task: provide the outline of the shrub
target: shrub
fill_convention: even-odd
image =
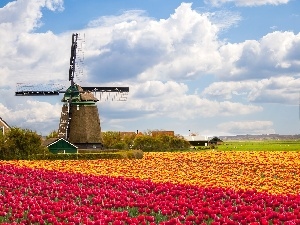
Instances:
[[[134,154],[135,159],[142,159],[143,158],[143,154],[144,154],[142,150],[132,150],[133,156]]]
[[[114,144],[113,144],[111,148],[116,149],[121,149],[119,150],[123,149],[126,150],[124,149],[128,149],[128,145],[124,142],[122,141],[120,141],[118,142]]]
[[[132,159],[142,159],[143,157],[143,151],[139,150],[129,150],[131,151],[126,151],[124,155],[125,155],[125,158]]]
[[[31,130],[18,128],[13,126],[5,135],[0,138],[0,159],[5,160],[24,160],[28,159],[34,155],[39,154],[45,154],[49,153],[49,150],[41,145],[42,143],[41,137],[35,132]]]

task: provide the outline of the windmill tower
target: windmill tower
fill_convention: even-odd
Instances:
[[[101,142],[101,132],[100,119],[96,102],[100,100],[95,97],[97,93],[99,94],[101,99],[107,100],[126,101],[129,90],[129,87],[82,87],[74,82],[76,63],[76,59],[78,35],[77,33],[72,35],[71,53],[69,71],[69,76],[70,86],[66,91],[62,91],[57,85],[51,85],[53,90],[46,90],[39,86],[20,84],[17,85],[17,90],[15,93],[16,96],[43,96],[64,94],[62,101],[63,103],[58,131],[59,138],[64,138],[81,149],[98,148],[102,148],[103,146]]]

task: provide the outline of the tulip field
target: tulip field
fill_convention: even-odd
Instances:
[[[281,151],[201,151],[197,152],[162,152],[144,153],[144,159],[130,160],[126,159],[118,160],[21,161],[0,161],[0,224],[101,224],[105,225],[138,224],[168,224],[172,225],[181,224],[260,224],[264,225],[279,224],[300,224],[300,152],[294,151],[285,152]]]

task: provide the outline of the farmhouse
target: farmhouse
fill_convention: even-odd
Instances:
[[[55,154],[62,153],[78,153],[78,147],[69,142],[63,138],[51,138],[44,141],[43,145],[47,147],[51,153]]]
[[[0,117],[0,133],[4,135],[6,132],[10,130],[10,126]]]
[[[202,146],[208,146],[209,141],[207,137],[206,136],[202,136],[196,135],[194,136],[183,136],[185,140],[187,140],[193,147]]]

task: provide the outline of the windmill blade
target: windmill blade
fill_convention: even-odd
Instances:
[[[129,91],[129,87],[80,87],[84,90],[82,91],[90,92],[94,92],[94,95],[96,98],[99,93],[99,101],[110,101],[108,100],[115,101],[126,101]]]
[[[124,92],[122,93],[121,93],[119,98],[118,101],[126,101],[127,100],[128,92]]]
[[[94,93],[95,97],[99,99],[100,102],[103,101],[125,101],[127,100],[128,92],[96,92],[98,93]],[[99,95],[99,98],[98,97]]]
[[[15,95],[18,96],[41,96],[58,95],[63,91],[61,90],[65,89],[65,86],[61,84],[53,84],[55,83],[49,84],[31,84],[21,83],[17,83],[17,85]]]
[[[81,87],[84,91],[97,92],[129,92],[129,87]]]

